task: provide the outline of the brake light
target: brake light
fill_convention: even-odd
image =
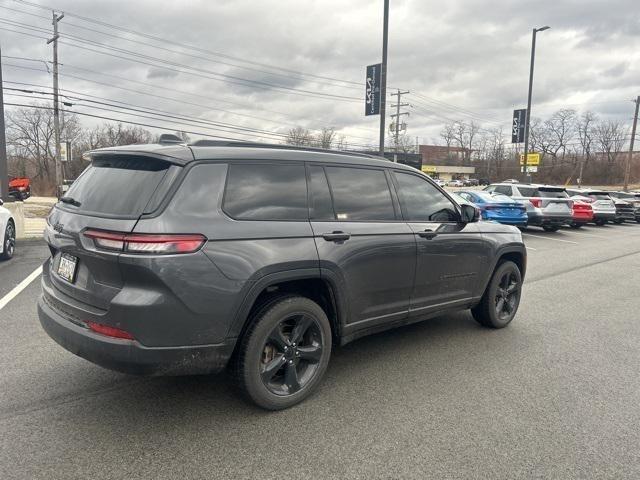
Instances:
[[[540,208],[542,204],[542,199],[540,198],[533,198],[528,201],[535,207],[538,208]]]
[[[91,331],[110,337],[129,340],[134,340],[134,337],[130,333],[118,328],[113,327],[105,325],[90,321],[85,322]]]
[[[173,254],[192,253],[200,249],[206,241],[206,237],[200,234],[128,234],[116,232],[109,232],[97,230],[85,230],[84,236],[93,240],[95,246],[101,249],[120,252],[144,254]]]

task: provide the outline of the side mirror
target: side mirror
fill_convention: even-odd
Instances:
[[[462,204],[461,207],[461,221],[464,223],[469,223],[478,222],[480,217],[480,211],[477,207],[467,204]]]

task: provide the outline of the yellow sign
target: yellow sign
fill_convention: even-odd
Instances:
[[[540,154],[538,153],[529,153],[527,157],[527,165],[530,166],[536,166],[540,165]],[[520,154],[520,165],[524,165],[524,154]]]
[[[426,165],[422,165],[421,170],[422,172],[427,173],[436,173],[437,171],[435,166]]]

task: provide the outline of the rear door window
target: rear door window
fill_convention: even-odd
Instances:
[[[258,164],[248,163],[246,164],[230,164],[228,174],[223,206],[223,210],[234,219],[245,220],[308,220],[307,191],[305,168],[303,164]]]
[[[533,187],[529,187],[519,186],[517,187],[522,197],[534,197],[538,196],[538,193],[537,188]]]
[[[91,164],[72,185],[64,197],[69,198],[68,202],[57,204],[61,208],[84,214],[121,218],[136,218],[146,211],[150,200],[170,170],[178,170],[182,167],[173,166],[169,163],[158,159],[139,156],[112,155],[104,158],[98,157],[93,160]]]
[[[391,195],[386,177],[383,170],[347,167],[339,167],[327,166],[326,171],[332,193],[336,217],[337,221],[388,221],[396,219]]]
[[[509,196],[513,195],[512,194],[512,188],[511,186],[503,185],[497,185],[493,191]]]

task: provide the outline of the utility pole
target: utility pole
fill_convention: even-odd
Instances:
[[[545,26],[540,28],[533,28],[532,33],[532,41],[530,65],[530,70],[528,92],[527,109],[525,115],[525,133],[524,160],[522,168],[523,175],[527,172],[529,147],[529,136],[531,113],[532,94],[533,80],[535,57],[536,37],[537,33],[549,29],[549,26]],[[527,175],[529,183],[530,181],[530,175]]]
[[[383,44],[382,53],[381,76],[380,107],[380,118],[379,141],[379,155],[384,157],[385,129],[386,101],[387,66],[387,56],[388,34],[389,8],[389,0],[384,0],[383,31]]]
[[[624,192],[628,191],[628,186],[630,179],[630,175],[632,159],[638,119],[640,103],[640,95],[635,100],[635,111],[631,135],[629,152],[626,163],[624,182]]]
[[[397,93],[390,94],[393,96],[397,96],[397,103],[391,106],[396,107],[396,113],[390,116],[395,119],[395,145],[394,162],[398,162],[399,144],[400,118],[403,115],[409,115],[409,112],[400,112],[400,108],[408,106],[410,105],[407,103],[401,103],[401,99],[402,95],[410,93],[409,91],[400,91],[398,88]]]
[[[60,154],[60,144],[61,140],[60,125],[59,99],[58,84],[58,22],[64,18],[64,13],[57,15],[55,11],[52,12],[53,37],[47,41],[47,45],[53,43],[53,91],[54,113],[55,152],[55,157],[54,161],[55,169],[56,197],[61,192],[60,187],[62,184],[62,174]]]
[[[9,199],[8,190],[8,165],[5,130],[4,113],[3,91],[2,76],[2,53],[0,47],[0,199],[7,201]]]

